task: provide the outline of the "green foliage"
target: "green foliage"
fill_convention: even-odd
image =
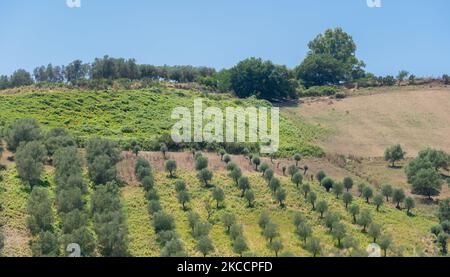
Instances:
[[[282,239],[276,239],[269,243],[268,248],[273,251],[275,252],[275,256],[278,257],[278,253],[284,248],[284,246],[281,240]]]
[[[60,248],[58,238],[54,233],[47,231],[42,231],[44,232],[40,232],[38,240],[32,243],[31,247],[32,253],[34,257],[58,257],[60,253]]]
[[[316,237],[311,237],[307,242],[305,246],[305,250],[306,248],[315,258],[322,250],[322,244],[320,239]]]
[[[379,241],[379,245],[380,247],[384,252],[384,256],[386,257],[387,255],[387,251],[390,247],[392,243],[393,240],[391,235],[388,235],[384,234],[386,235],[382,235]]]
[[[344,186],[343,183],[337,182],[336,181],[333,185],[333,191],[335,195],[336,193],[336,198],[338,199],[341,194],[342,194],[344,190]]]
[[[360,209],[358,205],[356,204],[352,204],[354,205],[350,206],[349,211],[350,213],[353,217],[353,223],[356,223],[357,222],[356,217],[360,212]]]
[[[450,198],[445,198],[439,202],[438,213],[438,215],[440,222],[450,220]]]
[[[293,176],[298,172],[299,172],[299,168],[296,166],[292,164],[293,165],[289,165],[288,169],[288,173],[291,177],[291,180],[293,180]]]
[[[230,231],[230,227],[234,224],[236,223],[236,216],[234,214],[230,213],[227,213],[222,216],[222,221],[226,227],[228,232]]]
[[[307,238],[312,235],[312,230],[310,226],[305,222],[298,224],[296,229],[296,233],[302,240],[303,238],[303,241],[306,245]]]
[[[353,196],[350,192],[346,192],[344,193],[342,198],[345,205],[346,210],[347,209],[349,204],[351,204],[353,200]]]
[[[343,181],[344,186],[347,192],[351,189],[352,189],[353,185],[353,181],[351,177],[345,177]]]
[[[331,177],[326,177],[321,180],[321,185],[325,188],[327,192],[329,192],[333,186],[335,182],[334,181]]]
[[[206,168],[204,168],[200,170],[197,175],[199,179],[199,180],[203,182],[205,187],[206,187],[210,184],[208,182],[212,179],[213,175],[213,173]]]
[[[370,200],[373,196],[373,189],[369,186],[365,186],[362,193],[363,197],[365,198],[367,203],[369,203]]]
[[[365,232],[367,227],[368,226],[372,223],[373,219],[373,218],[369,210],[367,209],[362,210],[362,211],[358,220],[358,224],[363,227],[363,232]]]
[[[411,208],[412,210],[415,206],[415,202],[413,198],[411,197],[406,197],[404,203],[405,201],[405,209],[407,210],[407,214],[410,214]]]
[[[242,176],[242,172],[240,168],[236,166],[237,167],[233,168],[229,174],[229,177],[233,179],[235,181],[236,185],[239,185],[238,180],[239,182],[239,180]]]
[[[258,170],[258,166],[260,165],[261,161],[259,157],[260,156],[254,156],[252,159],[252,163],[255,167],[255,170]]]
[[[319,182],[323,182],[322,181],[326,176],[325,172],[321,170],[317,172],[315,178],[316,176],[316,178]]]
[[[345,225],[339,222],[333,222],[331,229],[331,233],[334,239],[336,239],[338,242],[338,247],[342,246],[341,245],[341,240],[346,236],[346,232]]]
[[[373,242],[376,243],[377,239],[380,237],[381,233],[381,226],[379,224],[375,223],[371,223],[369,226],[368,230],[368,234],[373,238]]]
[[[288,98],[294,94],[295,89],[295,85],[290,79],[288,70],[285,66],[275,65],[271,62],[255,58],[250,58],[240,62],[230,70],[230,81],[232,89],[239,98],[244,98],[255,95],[259,98],[270,100]]]
[[[248,203],[248,207],[253,207],[253,203],[255,199],[254,193],[251,189],[247,189],[244,194],[244,196]]]
[[[200,238],[199,239],[197,242],[196,248],[199,252],[203,254],[204,257],[211,252],[214,251],[214,247],[212,242],[210,238],[206,236],[204,236]]]
[[[287,192],[286,194],[286,190],[280,187],[281,188],[276,189],[275,196],[281,207],[284,207],[284,202],[286,198]]]
[[[210,231],[212,227],[211,224],[205,221],[198,221],[195,225],[193,231],[193,236],[198,239],[202,237],[208,236]]]
[[[300,188],[301,192],[303,192],[305,199],[307,198],[308,194],[309,192],[310,194],[311,189],[310,185],[308,183],[304,183]]]
[[[171,159],[165,162],[165,170],[169,172],[170,176],[170,177],[174,177],[174,173],[177,169],[177,165],[175,160]]]
[[[212,192],[212,197],[216,202],[216,207],[219,208],[220,203],[222,203],[225,199],[225,195],[223,190],[219,187],[215,187]]]
[[[70,232],[70,234],[65,235],[63,238],[64,245],[68,245],[70,243],[76,243],[81,246],[80,247],[80,251],[82,256],[85,257],[90,257],[95,255],[95,247],[96,249],[95,239],[92,233],[87,227],[83,226]]]
[[[244,176],[243,176],[239,178],[238,183],[238,188],[242,190],[242,196],[244,196],[246,190],[250,189],[250,183],[248,177]]]
[[[86,149],[86,158],[88,166],[89,176],[92,181],[97,185],[101,184],[105,184],[108,182],[115,181],[117,178],[117,174],[116,165],[120,160],[120,154],[116,147],[114,143],[108,140],[104,139],[100,139],[92,139],[87,142]]]
[[[326,227],[329,228],[330,232],[333,231],[333,227],[335,223],[339,222],[341,220],[341,216],[339,213],[335,212],[328,212],[326,215],[324,220],[325,224]]]
[[[400,208],[400,203],[402,203],[403,202],[405,198],[405,194],[403,190],[404,189],[398,188],[396,189],[394,189],[392,199],[393,197],[393,201],[396,203],[396,206],[399,210]]]
[[[237,254],[238,254],[242,257],[243,252],[247,251],[248,250],[248,246],[245,240],[242,236],[239,236],[234,240],[233,245],[233,251]]]
[[[265,228],[271,220],[268,212],[267,211],[263,211],[265,212],[262,212],[258,220],[258,225],[261,227],[259,228],[265,229]]]
[[[186,210],[185,204],[189,202],[191,199],[191,197],[188,191],[186,190],[182,190],[177,192],[177,198],[178,200],[182,205],[183,210]]]
[[[320,213],[320,217],[322,220],[323,216],[323,215],[326,211],[327,213],[328,207],[328,203],[324,200],[322,200],[317,203],[317,207],[316,208],[319,213]]]
[[[30,141],[32,142],[23,143],[17,148],[16,159],[16,163],[19,176],[23,181],[31,186],[38,184],[40,180],[44,167],[44,163],[46,156],[46,149],[40,142],[36,141]]]
[[[296,172],[292,177],[292,181],[298,188],[299,184],[301,184],[303,180],[303,176],[300,172]]]
[[[400,160],[404,159],[405,153],[399,144],[395,145],[394,145],[387,148],[384,153],[384,157],[385,161],[388,161],[392,163],[391,166],[394,167],[395,167],[395,162]]]
[[[378,212],[381,205],[382,207],[384,200],[383,195],[379,194],[377,194],[373,199],[373,201],[377,208],[376,209]]]
[[[46,189],[38,187],[34,187],[32,191],[28,202],[27,211],[29,216],[27,220],[27,224],[29,229],[31,233],[35,235],[43,231],[52,231],[53,227],[54,219],[52,209],[52,204],[49,198],[48,192]]]
[[[386,197],[386,202],[389,202],[389,196],[390,198],[393,194],[393,188],[390,184],[386,184],[382,186],[381,190],[381,194]]]
[[[271,182],[270,181],[274,176],[274,172],[273,170],[269,168],[270,169],[265,170],[264,174],[264,178],[267,182]]]
[[[317,199],[317,194],[314,192],[310,192],[307,197],[308,202],[311,203],[313,211],[314,209],[315,211],[315,203]]]
[[[203,170],[201,169],[206,169],[208,166],[208,159],[206,157],[202,156],[198,156],[195,161],[195,169],[199,171]]]
[[[279,235],[278,230],[278,225],[270,221],[265,225],[265,226],[263,230],[263,236],[270,241],[268,242],[271,243],[273,239]]]
[[[269,183],[269,187],[271,191],[275,194],[277,190],[281,187],[281,183],[279,179],[275,177],[271,179]]]

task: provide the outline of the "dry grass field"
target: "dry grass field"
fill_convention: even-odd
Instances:
[[[329,130],[329,135],[317,142],[329,153],[351,154],[363,157],[382,157],[385,148],[393,144],[400,143],[409,157],[415,156],[417,152],[426,147],[431,147],[450,152],[450,88],[403,89],[355,96],[340,100],[319,98],[307,100],[298,106],[284,108],[283,112],[289,117],[300,116],[308,122],[322,126]]]

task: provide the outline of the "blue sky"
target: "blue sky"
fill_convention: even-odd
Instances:
[[[395,74],[403,68],[419,76],[439,76],[445,73],[450,74],[450,0],[381,0],[382,8],[369,8],[364,0],[153,0],[81,0],[81,8],[68,8],[65,0],[0,0],[0,74],[9,74],[18,68],[32,69],[36,66],[50,62],[55,65],[66,64],[77,58],[87,62],[106,54],[116,57],[135,57],[139,63],[160,64],[181,64],[204,65],[219,68],[230,67],[242,59],[253,56],[271,60],[277,63],[293,67],[300,63],[307,52],[307,43],[319,33],[328,28],[339,26],[352,35],[358,47],[357,56],[366,62],[368,71],[380,75]]]

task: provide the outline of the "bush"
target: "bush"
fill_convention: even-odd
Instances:
[[[327,96],[332,96],[337,94],[338,93],[338,89],[336,87],[332,86],[313,86],[301,92],[300,95],[302,97],[308,97]],[[345,93],[344,96],[345,98]]]
[[[5,129],[4,137],[7,143],[8,150],[15,152],[17,148],[21,142],[29,142],[39,140],[41,137],[41,131],[39,127],[38,122],[34,119],[28,118],[26,119],[19,119],[17,120]]]
[[[60,253],[60,247],[59,243],[58,238],[55,234],[48,231],[40,232],[38,240],[32,243],[31,248],[33,257],[58,257]]]
[[[40,142],[36,141],[26,143],[22,143],[17,149],[16,160],[17,170],[21,179],[27,184],[31,186],[38,184],[40,182],[40,178],[44,168],[44,164],[46,157],[46,149]]]

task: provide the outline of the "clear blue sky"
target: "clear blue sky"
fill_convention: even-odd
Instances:
[[[439,76],[443,73],[450,73],[450,0],[381,0],[382,8],[369,8],[364,0],[146,0],[81,0],[81,8],[68,8],[65,0],[0,0],[0,74],[9,74],[19,67],[31,70],[36,66],[51,62],[55,65],[66,64],[77,58],[87,62],[106,54],[116,57],[135,57],[139,63],[160,64],[181,64],[204,65],[219,68],[232,66],[240,60],[253,56],[271,60],[276,63],[294,67],[303,59],[307,51],[307,43],[319,33],[328,28],[339,26],[352,35],[358,47],[357,56],[366,62],[367,70],[380,75],[395,74],[402,68],[421,76]]]

